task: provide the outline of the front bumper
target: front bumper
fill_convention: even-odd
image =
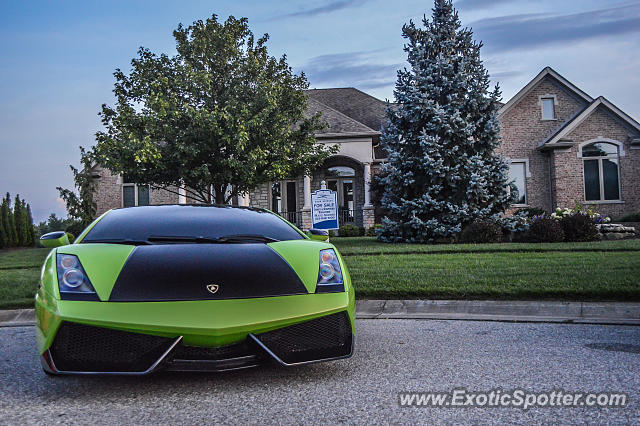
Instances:
[[[36,302],[38,342],[44,369],[52,373],[85,374],[147,374],[161,369],[187,371],[222,371],[255,366],[271,360],[286,366],[349,357],[353,349],[354,302],[349,292],[339,293],[212,301],[122,303],[65,301],[37,297]]]

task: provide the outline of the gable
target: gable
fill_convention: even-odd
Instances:
[[[343,114],[361,123],[375,131],[380,131],[386,122],[386,102],[378,99],[366,93],[354,88],[331,88],[327,89],[312,89],[304,91],[310,98],[318,101]]]

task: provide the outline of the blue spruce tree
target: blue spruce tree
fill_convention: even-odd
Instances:
[[[412,21],[403,27],[403,36],[408,40],[403,49],[407,52],[410,69],[399,70],[395,91],[396,106],[387,110],[389,124],[382,137],[382,145],[388,156],[379,183],[384,188],[381,203],[387,214],[377,235],[382,241],[423,243],[455,236],[467,224],[477,219],[485,219],[496,216],[507,208],[511,198],[508,191],[508,165],[494,152],[500,143],[497,110],[501,94],[498,86],[489,92],[489,76],[480,58],[481,43],[473,42],[471,29],[462,28],[456,11],[449,0],[436,0],[431,21],[424,17],[422,27],[417,27]]]

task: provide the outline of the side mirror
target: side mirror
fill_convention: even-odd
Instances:
[[[70,244],[69,237],[71,235],[63,231],[57,231],[42,235],[39,240],[42,245],[46,248],[54,248],[62,246],[69,245]],[[70,237],[73,238],[73,236]]]
[[[307,230],[306,235],[310,237],[312,240],[321,241],[328,241],[329,237],[329,232],[326,230],[314,229],[311,229]]]

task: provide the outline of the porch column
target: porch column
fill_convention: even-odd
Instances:
[[[311,208],[311,177],[305,174],[303,181],[303,191],[304,197],[302,211],[302,226],[304,230],[308,229],[312,227]]]
[[[304,176],[303,185],[304,198],[303,205],[303,210],[310,210],[311,206],[311,178],[306,175]]]
[[[371,174],[371,163],[364,163],[364,207],[372,207],[371,200],[370,192]]]
[[[186,204],[187,197],[186,196],[186,189],[184,183],[182,186],[181,184],[178,191],[179,193],[179,198],[178,203],[181,204]]]
[[[238,195],[238,204],[239,206],[248,207],[250,206],[250,196],[248,191],[247,193],[241,194]]]
[[[363,218],[363,226],[366,230],[374,226],[375,220],[374,208],[371,202],[370,186],[371,180],[371,163],[364,163],[364,195]]]

